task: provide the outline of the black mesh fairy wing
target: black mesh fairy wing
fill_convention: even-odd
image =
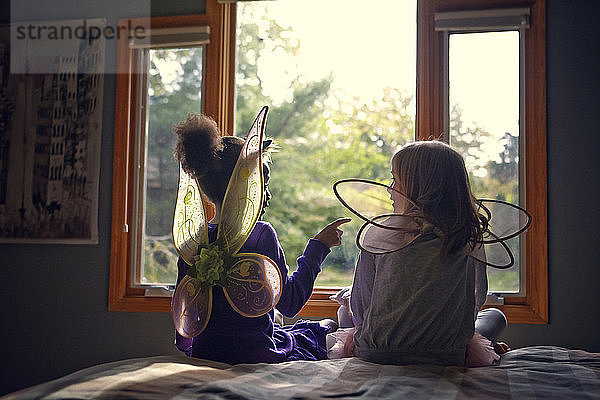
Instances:
[[[373,254],[386,254],[406,247],[420,237],[427,234],[440,234],[436,227],[424,219],[418,206],[393,188],[382,183],[363,179],[344,179],[335,183],[333,189],[336,196],[343,205],[365,222],[357,234],[356,243],[360,249]],[[514,252],[511,248],[519,235],[527,229],[531,222],[531,216],[526,210],[510,203],[498,200],[477,199],[478,209],[484,225],[484,235],[481,241],[485,250],[485,257],[469,254],[474,258],[493,267],[503,269],[511,267],[514,263]],[[392,200],[392,193],[398,201],[404,201],[403,212],[394,212],[394,204]]]
[[[379,182],[362,179],[355,178],[351,179],[344,179],[336,182],[333,187],[334,192],[339,201],[350,211],[365,222],[361,227],[357,235],[356,242],[359,248],[373,254],[385,254],[401,249],[416,240],[422,233],[422,219],[415,218],[417,207],[408,199],[391,187]],[[401,198],[410,206],[406,213],[395,213],[392,193]]]
[[[472,256],[482,262],[497,269],[506,269],[511,267],[515,263],[514,254],[517,252],[515,247],[519,245],[519,235],[525,232],[531,223],[531,216],[525,209],[510,203],[504,201],[491,199],[477,199],[478,209],[478,213],[487,220],[487,229],[485,229],[483,238],[481,242],[483,244],[485,252],[485,260],[473,255]]]

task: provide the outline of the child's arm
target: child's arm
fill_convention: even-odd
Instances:
[[[339,227],[341,225],[349,222],[352,220],[349,218],[339,218],[329,224],[318,233],[314,238],[315,239],[320,241],[330,248],[341,244],[341,239],[343,232]]]
[[[288,270],[283,250],[280,245],[275,231],[270,224],[265,224],[265,227],[261,233],[259,241],[262,253],[270,258],[276,263],[280,270],[282,278],[282,294],[276,307],[285,317],[293,317],[300,311],[312,294],[315,279],[321,270],[321,265],[330,250],[331,246],[339,245],[339,237],[337,236],[338,226],[342,223],[348,222],[350,219],[343,219],[330,224],[319,233],[314,239],[310,239],[302,255],[297,260],[298,269],[289,277]]]
[[[309,298],[312,293],[314,281],[321,270],[321,263],[330,251],[328,247],[318,240],[310,239],[302,256],[297,259],[298,269],[290,277],[288,274],[288,268],[283,250],[278,240],[277,234],[270,224],[265,223],[259,238],[258,243],[260,247],[260,253],[265,255],[272,259],[280,270],[282,279],[282,294],[276,307],[285,317],[293,317],[299,312]]]

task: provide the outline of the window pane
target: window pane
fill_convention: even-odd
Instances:
[[[470,175],[473,192],[478,197],[503,200],[518,205],[519,199],[519,135],[519,31],[481,33],[453,34],[449,36],[449,65],[450,143],[462,153]],[[489,291],[497,292],[518,292],[520,279],[519,256],[519,238],[510,239],[508,244],[515,257],[515,265],[507,270],[488,268]]]
[[[405,143],[414,140],[415,86],[416,0],[375,0],[367,2],[355,0],[238,2],[236,97],[236,135],[244,137],[261,105],[271,106],[266,134],[274,138],[281,149],[274,154],[269,187],[273,197],[264,217],[276,228],[289,265],[295,269],[295,259],[302,253],[307,241],[329,222],[339,217],[352,215],[339,204],[332,191],[332,185],[337,179],[355,177],[387,181],[391,179],[389,161],[395,150]],[[351,224],[344,225],[343,244],[328,256],[315,285],[322,287],[350,285],[358,251],[354,239],[361,224],[355,216]]]
[[[148,101],[145,176],[144,238],[141,283],[148,284],[175,284],[177,276],[177,253],[173,245],[172,232],[173,213],[178,185],[178,165],[173,156],[175,137],[171,132],[172,124],[184,119],[189,112],[201,112],[202,72],[203,47],[195,48],[148,50]]]

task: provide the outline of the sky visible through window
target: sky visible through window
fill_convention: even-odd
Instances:
[[[272,2],[254,3],[247,6],[268,9],[268,14],[282,26],[290,26],[294,32],[288,35],[298,38],[300,45],[299,53],[293,60],[298,72],[308,80],[318,80],[332,73],[335,78],[331,89],[364,99],[380,97],[382,88],[387,87],[401,88],[412,95],[415,89],[416,75],[415,59],[416,45],[416,2],[403,0],[373,0],[369,2],[350,0],[281,0]],[[280,101],[288,99],[289,93],[286,89],[286,77],[281,73],[282,53],[277,51],[264,60],[265,79],[263,88],[265,93]]]
[[[519,133],[519,34],[516,30],[515,31],[495,32],[460,34],[450,35],[449,55],[450,105],[461,107],[463,124],[470,127],[476,126],[492,134],[481,145],[488,159],[497,160],[503,149],[502,137],[506,131],[516,137]],[[472,168],[474,175],[480,175],[478,168]]]
[[[256,2],[238,6],[265,9],[280,25],[293,29],[287,36],[300,40],[299,54],[293,56],[276,49],[263,59],[259,67],[263,73],[262,87],[264,93],[277,102],[291,101],[289,83],[291,68],[306,80],[317,80],[331,73],[335,77],[330,91],[338,96],[356,97],[361,100],[381,98],[384,87],[399,88],[414,97],[416,81],[416,2],[411,0],[374,0],[368,3],[354,0],[280,0],[267,2]],[[467,125],[479,127],[493,133],[518,132],[518,73],[518,35],[518,31],[485,33],[485,40],[476,34],[452,35],[451,64],[455,63],[452,79],[460,83],[461,89],[450,92],[451,104],[461,106],[463,122]],[[484,152],[493,160],[502,149],[497,140],[485,142]]]

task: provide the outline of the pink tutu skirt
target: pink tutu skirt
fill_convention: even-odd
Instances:
[[[349,357],[353,356],[353,335],[355,331],[354,327],[349,328],[340,328],[334,332],[326,335],[326,339],[327,355],[329,359],[335,359]]]
[[[478,367],[496,365],[500,359],[500,356],[495,352],[491,342],[486,338],[477,332],[475,333],[470,341],[467,345],[466,352],[465,367]]]
[[[465,367],[479,367],[496,365],[501,357],[495,352],[491,342],[476,331],[466,348]],[[353,349],[349,348],[352,342],[352,336],[355,330],[354,328],[341,328],[334,332],[326,335],[326,340],[327,354],[328,358],[333,359],[348,357],[353,356]]]

